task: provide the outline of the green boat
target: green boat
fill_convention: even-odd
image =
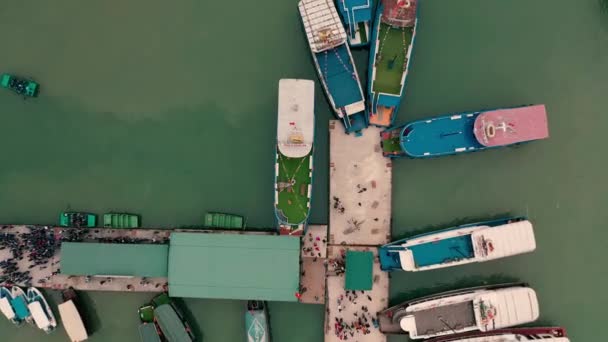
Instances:
[[[39,84],[32,80],[27,79],[8,74],[2,74],[0,81],[0,85],[4,88],[11,90],[16,93],[23,96],[30,97],[37,97],[39,89]]]
[[[59,225],[63,227],[89,228],[93,228],[96,227],[97,220],[97,216],[94,214],[82,212],[61,212],[59,220]]]
[[[247,336],[247,342],[270,342],[270,334],[267,310],[263,301],[248,301],[247,306],[247,310],[245,314],[245,325]]]
[[[245,220],[243,216],[231,214],[213,212],[205,213],[204,222],[206,228],[232,229],[245,229]]]
[[[107,213],[103,215],[104,225],[105,228],[138,228],[140,225],[140,220],[138,215],[131,214],[125,213]]]
[[[310,210],[312,185],[313,152],[314,136],[314,82],[309,80],[293,79],[281,79],[279,83],[279,89],[277,135],[275,167],[275,215],[277,219],[279,234],[284,235],[302,235],[305,231]]]

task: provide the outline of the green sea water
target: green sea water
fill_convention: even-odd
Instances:
[[[0,71],[30,76],[42,83],[40,98],[26,101],[5,90],[0,92],[0,223],[52,223],[63,208],[98,212],[117,210],[142,213],[144,226],[197,225],[206,210],[233,211],[247,216],[250,226],[268,227],[273,225],[273,167],[278,78],[287,77],[317,79],[300,25],[295,0],[228,1],[58,0],[46,2],[35,1],[3,2],[0,8]],[[441,289],[504,280],[526,280],[538,291],[541,308],[541,324],[566,325],[574,342],[604,341],[607,273],[607,183],[603,178],[608,162],[605,151],[608,123],[608,17],[601,0],[423,0],[406,101],[397,118],[398,123],[449,112],[537,103],[548,105],[551,139],[519,147],[430,160],[401,160],[394,162],[393,193],[393,237],[398,238],[421,228],[509,214],[529,216],[535,224],[538,247],[536,253],[488,263],[413,274],[394,274],[391,281],[392,302]],[[137,341],[137,308],[153,296],[144,294],[85,293],[83,297],[94,332],[90,341]],[[205,341],[244,342],[243,301],[189,300],[182,301],[198,335]],[[281,342],[322,341],[323,306],[270,303],[273,340]],[[315,179],[311,221],[324,224],[328,219],[328,122],[332,115],[317,82]],[[61,329],[49,336],[29,326],[18,329],[0,318],[0,341],[68,341]],[[361,75],[366,74],[367,50],[355,53]],[[405,341],[404,337],[391,337],[390,342]]]

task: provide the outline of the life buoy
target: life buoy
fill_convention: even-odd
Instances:
[[[490,123],[485,128],[485,133],[488,138],[492,138],[494,137],[496,133],[496,129],[494,125]]]

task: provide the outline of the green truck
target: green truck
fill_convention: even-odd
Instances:
[[[27,97],[37,97],[39,89],[39,84],[32,80],[27,79],[8,74],[2,74],[0,81],[0,86],[4,88],[8,89],[20,95]]]

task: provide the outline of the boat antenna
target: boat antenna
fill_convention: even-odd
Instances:
[[[446,322],[442,317],[443,316],[438,316],[438,320],[440,321],[446,326],[454,333],[456,333],[455,329]]]

